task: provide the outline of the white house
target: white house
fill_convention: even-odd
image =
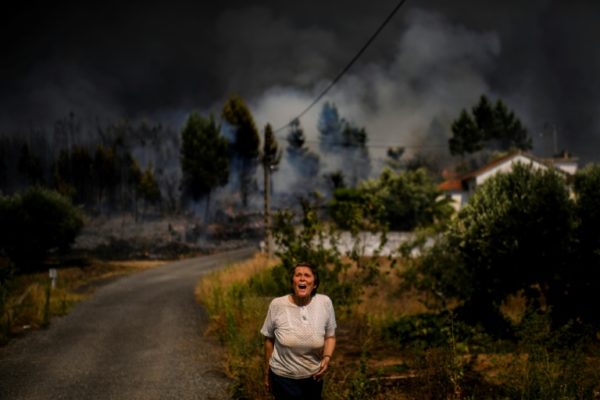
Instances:
[[[574,175],[578,167],[577,159],[565,157],[561,158],[542,159],[527,153],[519,152],[515,152],[494,160],[477,170],[456,178],[447,180],[441,183],[439,187],[445,194],[451,197],[453,206],[458,212],[475,191],[477,187],[491,177],[500,172],[507,173],[518,163],[526,165],[530,165],[535,169],[544,169],[553,168],[567,177]]]

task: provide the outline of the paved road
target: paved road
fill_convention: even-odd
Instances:
[[[223,373],[221,352],[215,342],[203,336],[207,316],[195,302],[194,287],[199,277],[210,270],[252,255],[253,249],[243,249],[227,253],[180,261],[125,277],[97,290],[91,299],[80,304],[66,317],[53,320],[48,330],[34,332],[0,350],[0,399],[71,399],[75,400],[96,399],[226,399],[228,380]]]

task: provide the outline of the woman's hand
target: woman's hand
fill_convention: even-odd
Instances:
[[[268,372],[266,372],[264,378],[264,385],[266,390],[269,391],[270,389],[270,377]]]
[[[328,368],[331,356],[327,356],[323,358],[322,359],[320,363],[320,367],[316,374],[312,377],[317,380],[320,380],[323,376]]]
[[[323,355],[320,363],[320,367],[316,374],[313,376],[316,380],[320,380],[323,376],[328,368],[330,361],[335,349],[336,341],[335,336],[329,336],[325,337],[325,341],[323,351]]]

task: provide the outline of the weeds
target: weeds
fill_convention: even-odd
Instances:
[[[576,327],[572,324],[566,325],[559,329],[552,330],[548,313],[534,312],[529,311],[525,316],[518,330],[519,339],[518,348],[519,357],[514,357],[510,366],[502,376],[505,385],[512,398],[527,400],[532,399],[587,399],[598,398],[600,394],[600,373],[597,359],[588,353],[589,343],[585,338],[590,335],[580,336],[577,332]]]
[[[8,275],[4,266],[0,269],[8,277],[0,282],[0,344],[5,344],[13,337],[29,330],[47,327],[51,322],[53,317],[66,315],[73,306],[87,297],[98,283],[114,277],[151,267],[158,263],[133,264],[129,263],[106,263],[95,261],[88,265],[78,267],[58,268],[58,277],[55,288],[51,288],[50,280],[47,273],[42,273],[15,275]]]
[[[258,255],[249,262],[235,265],[208,275],[200,281],[196,289],[196,299],[203,304],[209,314],[211,321],[209,329],[216,336],[226,349],[225,369],[234,382],[231,389],[233,399],[266,399],[267,394],[263,386],[263,353],[264,339],[260,333],[260,328],[264,319],[271,297],[262,296],[262,290],[273,285],[271,272],[276,260],[268,261],[265,257]]]
[[[418,312],[393,318],[393,308],[386,313],[378,308],[385,296],[373,298],[367,292],[361,302],[354,305],[347,314],[338,318],[338,345],[325,381],[324,400],[366,399],[570,399],[596,399],[600,377],[596,353],[572,329],[564,328],[557,335],[540,316],[526,314],[522,319],[517,343],[497,341],[478,328],[466,324],[448,311],[435,314]],[[197,295],[211,315],[211,330],[226,347],[225,369],[233,379],[232,397],[236,399],[269,399],[263,387],[263,340],[259,330],[266,313],[277,270],[276,262],[267,263],[265,259],[258,256],[247,263],[239,264],[206,277],[198,284]],[[387,278],[381,274],[378,280],[387,284]]]

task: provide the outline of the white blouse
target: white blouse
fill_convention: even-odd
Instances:
[[[269,364],[272,371],[277,375],[297,379],[311,377],[319,370],[320,362],[325,338],[335,336],[336,323],[333,305],[329,297],[321,294],[316,294],[307,306],[299,306],[292,302],[289,295],[276,298],[270,303],[269,309],[261,331],[263,335],[269,338],[274,338],[274,350]]]

